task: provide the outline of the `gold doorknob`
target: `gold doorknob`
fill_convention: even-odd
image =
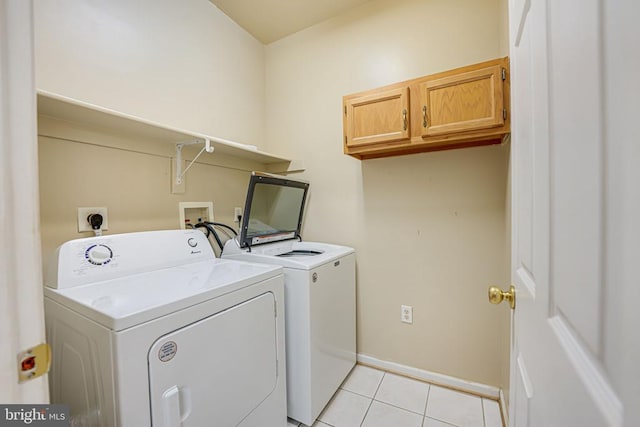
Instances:
[[[508,292],[502,291],[499,287],[495,286],[490,286],[488,290],[488,295],[489,301],[493,304],[498,304],[505,300],[509,302],[511,309],[515,309],[515,297],[516,299],[515,290],[515,286],[511,285]]]

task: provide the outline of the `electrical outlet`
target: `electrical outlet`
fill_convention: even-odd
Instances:
[[[239,223],[239,219],[242,215],[242,208],[238,207],[235,207],[234,210],[234,215],[233,220],[235,223]]]
[[[78,215],[77,219],[78,221],[78,232],[82,232],[93,231],[91,226],[88,221],[88,216],[92,214],[98,214],[102,215],[103,219],[101,230],[108,230],[108,209],[105,207],[80,207],[77,209]]]
[[[401,305],[401,322],[411,324],[413,323],[413,306]]]

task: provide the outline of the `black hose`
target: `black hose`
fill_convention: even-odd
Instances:
[[[214,227],[205,223],[205,227],[213,234],[215,240],[219,247],[221,252],[222,252],[224,247],[222,242],[218,234],[215,230]]]
[[[223,250],[223,245],[217,233],[213,227],[207,223],[199,223],[195,225],[195,228],[205,228],[207,237],[208,239],[211,234],[214,238],[221,251]]]
[[[222,223],[214,222],[204,222],[205,224],[212,225],[228,229],[229,230],[232,232],[237,236],[237,233],[235,229],[228,225]]]
[[[206,225],[207,224],[199,223],[194,226],[191,227],[194,228],[205,228],[205,234],[207,237],[208,238],[210,234],[210,230],[209,229]]]

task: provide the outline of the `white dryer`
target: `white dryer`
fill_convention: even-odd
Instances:
[[[286,388],[283,274],[280,267],[216,259],[206,238],[200,231],[174,230],[105,236],[71,241],[61,245],[47,277],[45,299],[47,338],[53,349],[50,385],[52,403],[69,404],[74,425],[134,427],[149,426],[221,426],[264,427],[286,426]]]
[[[352,248],[325,243],[300,241],[300,229],[308,184],[282,177],[254,172],[250,180],[241,231],[238,238],[227,241],[222,254],[223,258],[276,265],[284,268],[287,366],[287,409],[289,417],[311,426],[356,363],[356,303],[355,252]]]

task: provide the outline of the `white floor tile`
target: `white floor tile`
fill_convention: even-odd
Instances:
[[[289,419],[287,423],[287,427],[298,427],[299,425],[300,424],[296,422],[290,419]]]
[[[452,424],[447,423],[427,417],[425,417],[423,425],[423,427],[457,427]]]
[[[484,427],[483,411],[481,398],[476,396],[454,391],[436,386],[431,386],[427,403],[426,416],[450,423],[460,427]]]
[[[501,427],[503,426],[499,403],[490,399],[482,398],[482,401],[484,412],[485,427]]]
[[[390,404],[419,414],[424,415],[425,407],[429,390],[429,384],[419,381],[388,373],[384,377],[378,391],[375,396],[375,400]]]
[[[419,381],[381,371],[357,364],[351,373],[312,427],[483,427],[503,427],[500,410],[498,402],[469,394],[458,392]],[[290,419],[286,427],[306,427]],[[375,396],[373,401],[368,396]]]
[[[361,427],[422,427],[423,416],[380,402],[374,401],[369,409]]]
[[[353,369],[348,377],[344,382],[340,388],[369,397],[373,398],[380,384],[384,375],[384,372],[376,369],[360,365],[356,365]]]
[[[345,390],[338,390],[318,419],[320,421],[335,427],[359,427],[363,420],[371,402],[371,399],[362,396]]]

